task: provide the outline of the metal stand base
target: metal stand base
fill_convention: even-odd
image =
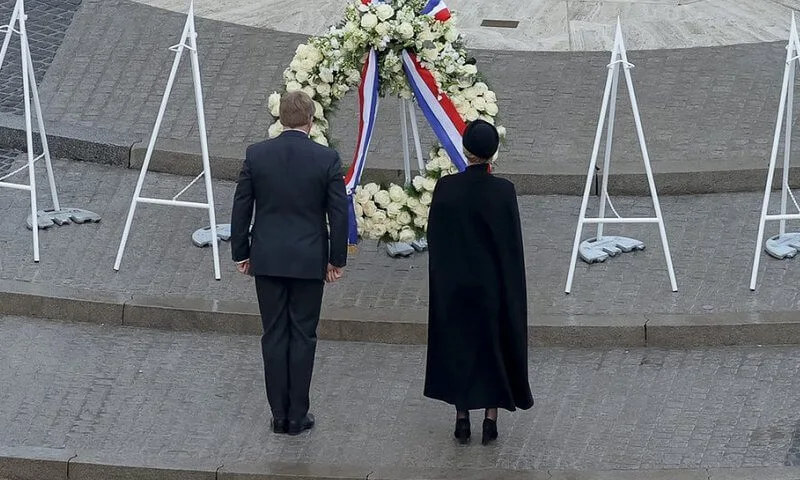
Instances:
[[[386,245],[387,252],[389,256],[394,258],[403,257],[409,257],[417,251],[408,243],[393,242]]]
[[[201,248],[207,247],[212,245],[212,241],[211,226],[196,230],[192,235],[192,242],[196,247]],[[221,224],[217,226],[217,236],[219,240],[227,242],[230,241],[231,235],[231,224]]]
[[[765,251],[771,256],[777,259],[785,259],[794,258],[800,250],[800,233],[786,233],[786,234],[774,236],[766,241]]]
[[[628,253],[632,251],[640,251],[645,249],[644,243],[638,240],[625,237],[613,236],[606,236],[599,240],[595,238],[589,239],[584,241],[580,244],[579,251],[580,258],[585,262],[590,264],[594,263],[603,262],[610,257],[614,257],[622,253]]]
[[[425,238],[421,238],[411,243],[411,247],[415,249],[418,252],[422,252],[427,251],[428,247],[428,244],[426,239]]]
[[[37,211],[37,219],[38,229],[47,229],[54,226],[60,226],[67,225],[71,223],[79,224],[90,223],[97,223],[101,221],[101,217],[97,214],[93,212],[76,208],[65,208],[58,210],[41,210]],[[29,230],[33,230],[31,214],[27,216],[26,225]]]

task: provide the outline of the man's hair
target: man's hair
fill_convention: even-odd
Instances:
[[[309,95],[302,91],[292,91],[284,94],[281,99],[280,106],[280,121],[283,126],[287,128],[299,128],[308,125],[313,119],[315,112],[315,105]]]

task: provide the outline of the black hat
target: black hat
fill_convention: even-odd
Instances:
[[[498,151],[500,139],[499,135],[495,127],[491,124],[483,120],[476,120],[467,124],[463,137],[463,147],[470,153],[480,159],[485,160],[491,159]]]

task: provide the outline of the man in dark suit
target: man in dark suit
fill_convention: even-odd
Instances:
[[[319,321],[325,280],[331,283],[341,278],[347,260],[348,208],[340,158],[336,151],[318,144],[309,138],[315,109],[312,99],[305,92],[297,91],[284,94],[280,106],[280,120],[285,129],[279,137],[249,146],[237,185],[232,214],[232,255],[240,273],[254,275],[263,328],[262,347],[267,395],[273,414],[273,432],[295,435],[314,427],[314,417],[309,414],[309,393],[317,341],[316,332]],[[251,221],[255,207],[255,220],[251,231]]]

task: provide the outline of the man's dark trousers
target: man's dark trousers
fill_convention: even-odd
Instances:
[[[320,280],[309,280],[262,276],[257,276],[256,281],[256,289],[263,323],[262,350],[265,372],[267,396],[275,418],[303,419],[308,412],[310,404],[309,392],[313,369],[317,341],[316,330],[318,325],[322,302],[324,282]]]

